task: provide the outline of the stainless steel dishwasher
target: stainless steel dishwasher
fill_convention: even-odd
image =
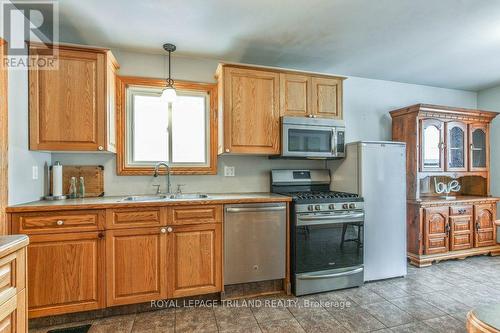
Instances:
[[[286,254],[286,203],[263,203],[261,204],[237,204],[225,206],[224,233],[224,285],[279,279],[285,278]]]

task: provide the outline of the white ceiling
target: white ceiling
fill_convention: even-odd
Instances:
[[[200,56],[232,61],[284,67],[451,88],[478,90],[500,84],[500,0],[192,0],[60,0],[61,40],[147,52],[160,53],[163,42],[171,42],[177,45],[179,54]]]

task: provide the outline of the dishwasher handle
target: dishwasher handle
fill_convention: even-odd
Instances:
[[[244,207],[238,208],[232,207],[226,208],[226,212],[230,213],[249,212],[257,212],[278,211],[282,211],[286,209],[286,206],[272,206],[270,207]]]

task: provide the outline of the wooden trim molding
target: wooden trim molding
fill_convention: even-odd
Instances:
[[[0,37],[0,234],[4,235],[7,234],[8,228],[7,216],[5,212],[8,202],[8,70],[5,64],[4,60],[7,56],[7,42]]]
[[[152,175],[154,171],[154,166],[133,166],[127,165],[126,150],[126,91],[128,87],[133,86],[154,87],[161,88],[166,86],[166,81],[162,79],[125,76],[117,76],[116,98],[117,120],[117,147],[116,166],[118,175]],[[201,91],[209,93],[210,99],[209,122],[210,131],[209,158],[210,162],[210,166],[194,167],[171,167],[171,174],[195,175],[208,174],[217,174],[217,139],[218,135],[217,118],[217,85],[215,84],[184,81],[175,81],[174,85],[176,89],[183,90]],[[160,173],[165,173],[165,170],[160,170]]]

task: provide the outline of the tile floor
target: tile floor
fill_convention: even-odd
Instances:
[[[276,296],[237,302],[241,307],[219,306],[204,308],[182,307],[94,320],[90,333],[103,332],[129,333],[150,332],[330,332],[392,332],[425,333],[440,332],[444,333],[465,332],[465,323],[466,313],[472,308],[500,302],[500,257],[490,257],[482,256],[459,261],[447,261],[425,268],[419,269],[409,266],[407,277],[369,283],[359,288],[299,297]],[[29,330],[34,333],[40,333],[57,327]]]

